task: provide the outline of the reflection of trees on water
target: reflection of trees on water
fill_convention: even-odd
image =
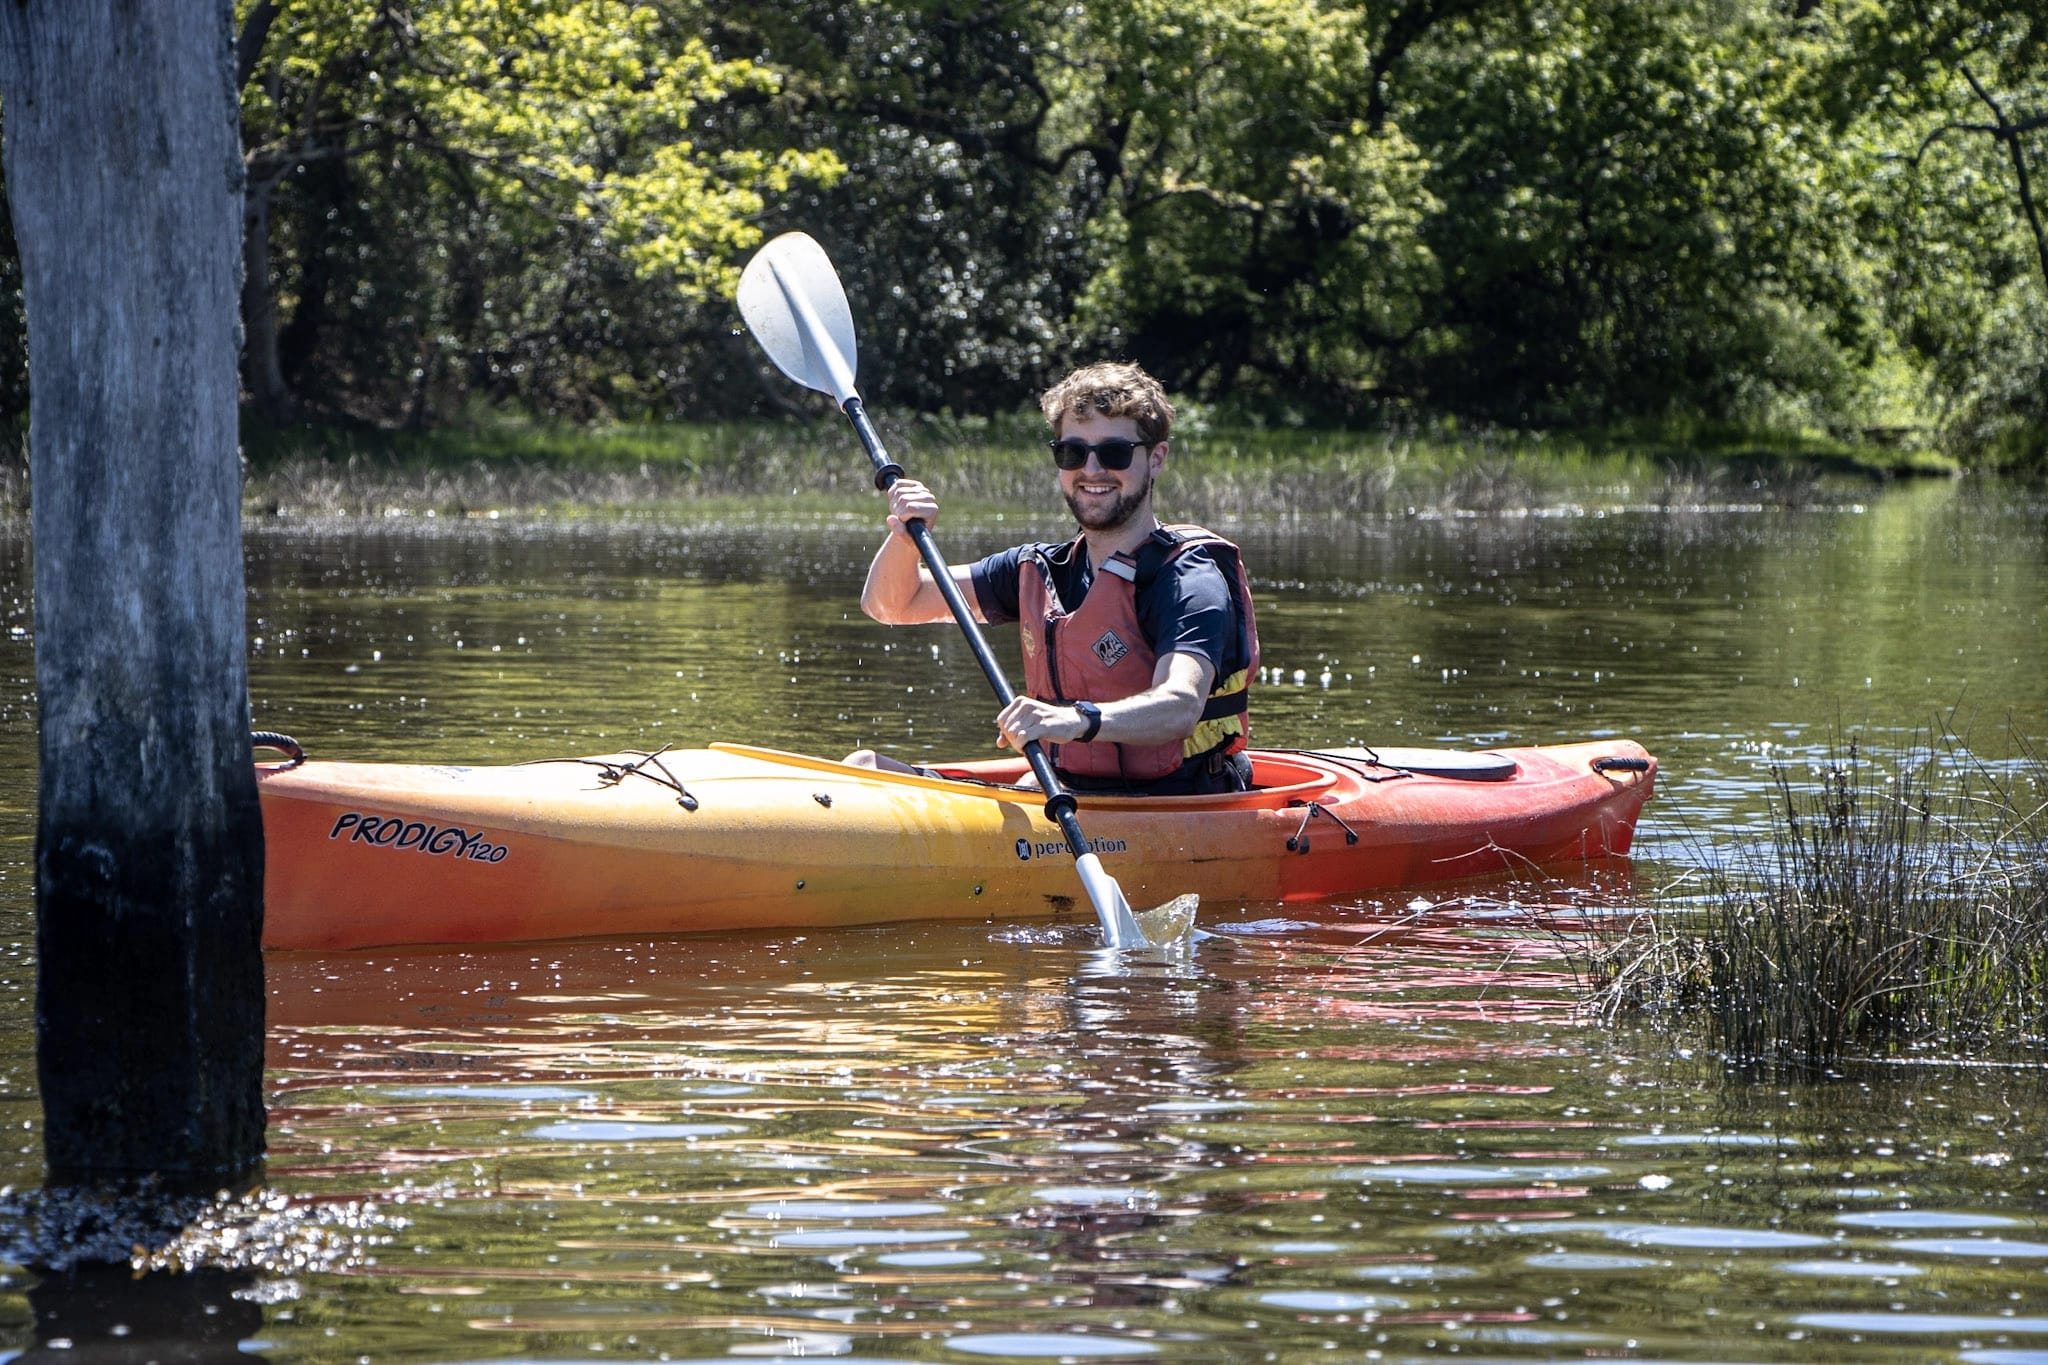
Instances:
[[[256,1275],[248,1271],[202,1271],[137,1275],[124,1265],[48,1273],[27,1293],[34,1322],[34,1346],[10,1358],[18,1365],[119,1365],[229,1365],[249,1365],[265,1358],[241,1351],[240,1343],[261,1331],[264,1317]]]

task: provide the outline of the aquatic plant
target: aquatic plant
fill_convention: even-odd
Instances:
[[[1594,1008],[1605,1017],[1658,1014],[1694,1021],[1731,1063],[1826,1071],[1852,1060],[1916,1054],[1952,1056],[2030,1054],[2048,1045],[2048,764],[2021,738],[2019,760],[1999,768],[1970,756],[1952,736],[1889,765],[1870,759],[1853,743],[1824,763],[1815,782],[1800,782],[1783,766],[1772,769],[1771,837],[1664,893],[1682,904],[1636,917],[1622,933],[1586,945],[1582,966],[1595,985]]]

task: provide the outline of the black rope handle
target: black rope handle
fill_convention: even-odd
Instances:
[[[677,793],[677,804],[688,811],[695,812],[700,808],[700,802],[660,759],[672,748],[672,744],[665,744],[654,751],[624,751],[637,755],[632,762],[623,764],[592,758],[564,758],[531,760],[530,764],[567,763],[594,767],[600,770],[599,784],[608,787],[620,784],[628,777],[638,776]]]
[[[305,749],[292,737],[278,732],[262,731],[253,731],[251,735],[252,747],[275,750],[286,755],[288,761],[280,765],[274,765],[273,770],[282,771],[297,767],[306,761]]]
[[[1602,773],[1615,772],[1648,772],[1652,763],[1646,758],[1603,756],[1592,760],[1591,766],[1594,771]]]

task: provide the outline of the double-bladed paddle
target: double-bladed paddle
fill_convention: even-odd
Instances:
[[[823,248],[805,233],[787,233],[764,244],[744,270],[738,288],[738,306],[752,334],[770,359],[793,381],[833,397],[851,423],[875,470],[875,486],[886,493],[905,472],[889,458],[855,388],[857,361],[854,329],[844,289]],[[1151,943],[1116,881],[1103,868],[1079,827],[1076,798],[1060,783],[1040,743],[1028,741],[1023,750],[1045,796],[1045,814],[1060,827],[1076,860],[1076,869],[1100,921],[1106,945],[1113,949],[1144,948]],[[1006,706],[1015,696],[923,520],[912,519],[905,526],[1000,703]],[[1163,943],[1187,933],[1196,899],[1189,894],[1147,913]]]

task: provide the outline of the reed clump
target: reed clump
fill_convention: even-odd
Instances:
[[[1851,1061],[1906,1055],[2036,1057],[2048,1046],[2048,767],[2025,742],[2015,763],[1997,767],[1969,757],[1953,739],[1921,747],[1895,766],[1872,761],[1852,744],[1806,782],[1774,769],[1771,838],[1704,874],[1705,891],[1689,890],[1680,908],[1644,915],[1625,933],[1586,950],[1598,1010],[1606,1015],[1659,1013],[1697,1020],[1713,1046],[1733,1063],[1825,1072]]]

